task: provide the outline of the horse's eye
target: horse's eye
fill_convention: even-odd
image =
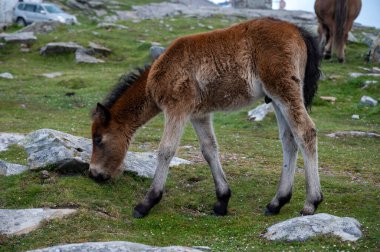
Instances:
[[[102,141],[102,137],[100,136],[94,136],[93,140],[95,141],[93,142],[97,145],[100,145]]]

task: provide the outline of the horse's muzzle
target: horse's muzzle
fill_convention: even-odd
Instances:
[[[104,182],[110,179],[111,177],[110,175],[102,173],[98,173],[96,170],[90,169],[89,172],[89,177],[93,179],[97,182]]]

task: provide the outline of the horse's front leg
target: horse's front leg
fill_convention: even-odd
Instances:
[[[216,191],[217,200],[218,200],[214,206],[214,214],[223,216],[227,214],[227,210],[229,199],[231,195],[230,189],[220,163],[218,150],[216,138],[213,130],[211,116],[210,114],[209,114],[202,117],[192,118],[191,121],[198,137],[200,143],[201,151],[205,159],[208,163],[211,169],[214,180]]]
[[[177,150],[184,127],[187,120],[187,116],[174,116],[168,113],[165,113],[165,126],[163,136],[161,140],[157,156],[158,162],[157,166],[151,187],[141,203],[140,203],[134,208],[133,217],[137,218],[141,218],[147,215],[151,209],[157,204],[158,204],[162,197],[166,180],[168,175],[169,165]]]

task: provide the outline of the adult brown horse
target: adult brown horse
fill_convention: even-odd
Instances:
[[[337,52],[338,60],[342,64],[345,59],[344,49],[348,38],[348,34],[352,27],[354,21],[359,14],[362,6],[361,0],[316,0],[314,8],[319,22],[318,31],[322,46],[324,46],[324,59],[330,59],[331,57],[333,47]]]
[[[318,170],[316,128],[306,109],[311,104],[320,74],[319,68],[320,58],[318,47],[312,36],[305,31],[289,23],[271,19],[258,19],[235,25],[229,28],[183,37],[175,40],[159,58],[151,66],[124,77],[103,104],[98,103],[93,115],[92,135],[93,139],[93,150],[89,172],[90,176],[97,180],[107,180],[122,173],[120,166],[136,130],[162,111],[165,117],[165,126],[158,152],[158,163],[151,187],[142,202],[136,206],[133,215],[138,218],[147,215],[151,208],[161,200],[169,169],[169,164],[177,149],[186,122],[190,120],[199,139],[202,153],[209,165],[215,182],[217,201],[213,211],[218,215],[225,215],[231,192],[220,163],[216,140],[212,125],[212,112],[237,109],[250,104],[263,97],[268,101],[272,100],[275,109],[284,154],[282,172],[278,190],[275,196],[267,206],[266,214],[276,214],[291,198],[298,149],[300,149],[305,162],[306,186],[306,200],[301,214],[313,214],[323,197],[321,192]]]

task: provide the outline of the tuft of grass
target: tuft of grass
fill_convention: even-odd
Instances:
[[[14,144],[12,145],[10,145],[6,151],[4,151],[0,152],[0,160],[3,160],[10,163],[14,163],[23,165],[27,165],[27,159],[28,155],[24,148],[18,145]]]

